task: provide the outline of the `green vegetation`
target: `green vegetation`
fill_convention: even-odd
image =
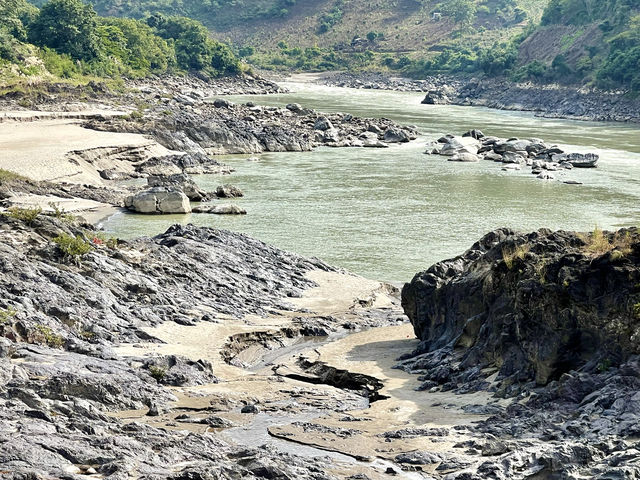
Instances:
[[[555,57],[551,66],[553,70],[538,67],[540,77],[546,77],[546,80],[556,80],[563,77],[576,81],[591,82],[598,86],[609,89],[621,87],[636,92],[640,92],[640,15],[640,4],[635,0],[551,0],[547,6],[542,17],[541,24],[546,27],[561,25],[582,26],[597,26],[602,39],[594,44],[586,46],[577,59],[570,65],[562,58]],[[575,38],[567,38],[564,48],[568,48]]]
[[[633,304],[632,311],[634,318],[640,320],[640,303]]]
[[[336,0],[330,11],[324,14],[320,17],[319,22],[318,33],[322,34],[327,32],[333,28],[334,26],[342,21],[343,13],[344,0]]]
[[[291,70],[312,71],[361,68],[372,64],[375,56],[372,51],[357,52],[346,55],[327,48],[311,47],[304,48],[298,47],[290,47],[284,42],[280,42],[278,51],[267,53],[256,53],[248,59],[254,64],[264,69],[283,70]]]
[[[603,360],[598,363],[597,369],[599,373],[603,373],[607,371],[612,367],[612,363],[610,359],[608,358],[604,358]]]
[[[19,84],[29,77],[56,78],[84,83],[94,77],[118,79],[122,76],[137,77],[166,72],[197,70],[212,76],[240,73],[240,63],[229,47],[212,39],[204,26],[196,20],[174,16],[168,17],[158,14],[140,20],[99,17],[91,6],[79,0],[48,0],[40,10],[22,0],[3,0],[0,4],[0,69],[5,84]],[[6,68],[13,65],[18,68]]]
[[[42,213],[42,209],[40,207],[28,208],[24,208],[12,207],[7,210],[6,215],[12,218],[22,221],[28,225],[32,225],[36,218]]]
[[[4,169],[0,169],[0,184],[8,183],[14,181],[27,181],[29,180],[25,177],[16,173]]]
[[[11,322],[13,318],[17,315],[17,310],[11,307],[9,307],[5,309],[0,309],[0,324],[5,324]]]
[[[103,233],[97,233],[91,241],[92,244],[97,245],[104,245],[111,249],[115,249],[118,248],[118,239],[115,237],[110,237]]]
[[[138,0],[134,1],[110,0],[95,0],[91,2],[98,13],[102,15],[128,17],[140,19],[147,17],[151,13],[158,13],[168,16],[181,16],[196,19],[211,27],[218,25],[239,25],[255,20],[287,17],[290,12],[290,8],[296,4],[296,0],[152,0]],[[35,5],[42,5],[45,0],[31,0]]]
[[[65,256],[77,258],[89,252],[92,248],[90,243],[84,239],[63,233],[52,240],[56,243]]]
[[[164,368],[153,365],[150,365],[149,368],[150,375],[158,382],[162,381],[162,380],[166,375],[166,369]]]
[[[70,222],[74,220],[74,216],[66,212],[64,208],[60,207],[59,203],[52,202],[48,204],[53,211],[53,216],[58,219],[66,222]]]
[[[54,333],[52,329],[49,327],[41,324],[37,324],[36,327],[37,332],[43,337],[45,343],[49,346],[53,348],[61,348],[65,342],[62,337]]]
[[[478,8],[477,3],[472,0],[450,0],[440,4],[438,6],[441,13],[452,18],[455,23],[460,24],[468,28],[471,26],[476,17],[477,9]]]

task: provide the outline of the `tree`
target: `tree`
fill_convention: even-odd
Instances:
[[[228,46],[215,41],[210,37],[207,29],[198,21],[184,17],[165,17],[161,15],[154,15],[147,19],[148,25],[152,26],[160,37],[172,41],[175,49],[176,59],[179,68],[187,70],[204,70],[214,75],[227,74],[234,74],[240,71],[240,63]]]
[[[473,0],[451,0],[441,5],[442,7],[441,12],[450,17],[457,23],[466,26],[470,26],[473,22],[476,15],[477,7]]]
[[[91,60],[99,57],[99,40],[96,29],[96,13],[90,5],[83,4],[81,0],[52,0],[44,4],[30,28],[29,38],[34,44],[51,48],[60,53],[68,54],[75,59]]]
[[[171,66],[175,66],[176,61],[174,48],[168,45],[167,41],[154,34],[152,29],[147,24],[133,19],[113,18],[104,18],[100,20],[101,25],[116,28],[121,32],[124,38],[125,42],[122,59],[129,67],[141,74],[145,74],[149,72],[159,72],[164,71]]]

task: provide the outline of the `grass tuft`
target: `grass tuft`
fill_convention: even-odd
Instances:
[[[513,267],[515,259],[523,259],[530,250],[530,244],[522,244],[522,245],[511,247],[502,247],[502,254],[503,260],[510,271]]]
[[[12,218],[22,221],[28,225],[32,225],[35,220],[42,212],[42,208],[38,207],[30,208],[24,208],[12,207],[7,210],[6,215]]]

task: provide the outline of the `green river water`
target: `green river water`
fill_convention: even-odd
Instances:
[[[504,226],[526,231],[542,228],[590,231],[596,225],[606,228],[640,224],[640,126],[537,118],[533,114],[469,107],[420,105],[423,94],[323,87],[306,83],[285,84],[293,93],[281,95],[230,97],[231,101],[251,101],[267,105],[283,105],[294,102],[325,112],[341,111],[367,117],[382,117],[417,126],[422,136],[412,143],[383,149],[343,148],[321,148],[312,152],[261,154],[259,162],[246,162],[249,155],[222,157],[237,170],[230,176],[200,176],[196,181],[208,191],[225,182],[240,186],[246,197],[233,201],[249,211],[245,216],[190,215],[148,216],[118,213],[103,223],[106,231],[124,238],[160,233],[173,223],[192,223],[246,233],[276,246],[308,256],[314,256],[370,278],[402,283],[437,261],[462,253],[487,231]],[[426,142],[445,133],[462,133],[472,128],[479,128],[486,134],[504,137],[541,138],[571,151],[600,153],[599,168],[554,172],[559,181],[546,181],[535,178],[528,168],[518,172],[502,172],[499,164],[491,162],[463,164],[423,154]],[[584,185],[567,185],[559,180],[578,180]]]

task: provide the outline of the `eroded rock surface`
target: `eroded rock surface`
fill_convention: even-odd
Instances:
[[[473,411],[495,415],[469,430],[473,435],[508,442],[485,448],[480,445],[471,447],[487,457],[498,457],[466,469],[467,475],[449,478],[563,478],[633,478],[640,474],[635,439],[640,412],[635,406],[640,390],[640,232],[636,229],[607,233],[579,234],[544,230],[524,235],[505,229],[488,234],[461,256],[437,264],[418,274],[403,288],[402,302],[421,344],[398,365],[403,369],[422,375],[423,386],[418,390],[468,392],[485,390],[509,399],[508,407],[495,410],[480,405]]]

